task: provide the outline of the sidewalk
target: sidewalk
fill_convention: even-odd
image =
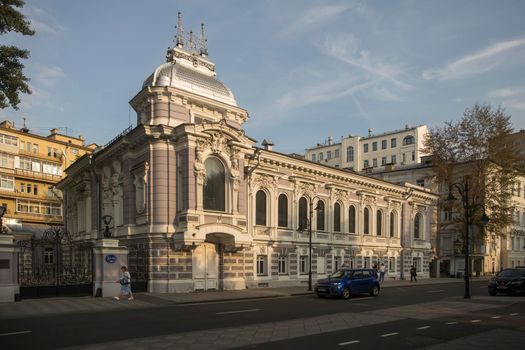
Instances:
[[[0,303],[0,320],[37,316],[54,315],[59,314],[131,309],[181,304],[186,304],[269,298],[287,297],[313,294],[312,290],[307,292],[307,285],[290,287],[249,289],[241,290],[217,291],[182,293],[134,293],[135,300],[131,301],[125,300],[117,301],[112,298],[76,297],[63,297],[39,299],[28,299],[13,303]],[[412,283],[408,280],[387,280],[382,284],[382,288],[407,287],[419,285],[434,285],[446,283],[463,283],[463,279],[445,278],[420,279],[417,283]],[[488,278],[472,278],[472,281],[482,281]]]

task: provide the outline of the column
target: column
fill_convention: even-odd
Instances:
[[[17,282],[18,272],[18,268],[16,258],[16,246],[13,242],[15,238],[11,235],[0,233],[0,302],[15,302],[15,294],[19,294],[19,286]]]
[[[93,296],[111,297],[118,296],[120,292],[120,285],[117,281],[119,280],[121,273],[121,266],[127,266],[128,251],[127,247],[119,246],[119,239],[108,239],[106,238],[97,240],[94,250],[94,269],[93,292]],[[133,291],[133,276],[131,276],[132,286]]]

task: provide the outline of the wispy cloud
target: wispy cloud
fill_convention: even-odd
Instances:
[[[328,36],[325,41],[324,46],[325,51],[334,58],[361,70],[367,74],[377,79],[383,80],[393,84],[402,89],[412,89],[413,87],[401,78],[406,69],[399,63],[389,61],[384,58],[372,57],[369,51],[359,49],[359,41],[352,33],[335,36]]]
[[[422,74],[423,78],[429,80],[433,79],[442,80],[449,80],[467,78],[478,74],[487,72],[491,70],[502,62],[510,50],[525,46],[525,37],[515,39],[499,42],[487,47],[480,51],[473,53],[449,63],[445,66],[440,68],[434,68],[425,70]]]
[[[524,92],[520,89],[512,88],[501,88],[503,89],[498,89],[490,91],[488,92],[489,97],[508,97],[517,95],[522,93]]]
[[[35,72],[34,77],[35,83],[43,85],[48,86],[54,85],[58,80],[66,76],[63,70],[59,66],[50,67],[40,64],[35,64],[34,67]]]
[[[489,98],[497,103],[502,104],[504,107],[520,109],[525,109],[525,88],[516,88],[509,87],[488,91],[488,96]]]
[[[37,34],[38,33],[45,33],[56,34],[64,30],[63,28],[56,20],[53,15],[43,9],[33,5],[30,6],[26,7],[25,12],[31,23],[31,28],[35,30]]]
[[[322,6],[317,6],[309,9],[300,14],[298,18],[283,29],[281,32],[282,35],[288,35],[303,31],[306,29],[309,29],[319,24],[328,22],[332,20],[346,11],[350,9],[353,5],[326,5]]]

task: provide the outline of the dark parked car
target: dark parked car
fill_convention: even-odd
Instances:
[[[489,294],[493,296],[499,293],[525,293],[525,269],[521,268],[509,268],[501,271],[493,278],[489,281],[488,290]]]
[[[319,280],[315,287],[315,291],[319,297],[332,296],[340,296],[347,300],[352,295],[362,293],[368,293],[373,296],[378,296],[380,289],[380,285],[377,278],[377,272],[373,269],[341,269],[332,274],[326,279]]]

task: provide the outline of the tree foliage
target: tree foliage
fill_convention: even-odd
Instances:
[[[9,106],[17,110],[20,102],[19,93],[24,93],[31,94],[28,84],[29,80],[23,73],[24,66],[20,60],[29,58],[29,51],[12,46],[0,45],[0,108],[3,109]],[[34,31],[30,27],[30,23],[24,15],[16,9],[24,6],[23,0],[0,0],[0,35],[12,32],[16,32],[25,35],[34,35]]]
[[[520,168],[521,160],[515,144],[507,141],[507,136],[513,132],[510,117],[501,107],[494,109],[489,105],[477,105],[465,110],[462,118],[458,121],[452,121],[446,122],[444,127],[431,128],[424,144],[424,152],[430,154],[437,170],[437,183],[449,185],[443,191],[452,190],[456,198],[463,196],[464,185],[467,180],[469,185],[469,199],[471,222],[477,225],[484,210],[491,218],[487,231],[501,234],[503,229],[513,222],[513,204],[512,199],[513,189],[518,176],[522,174]],[[463,204],[459,200],[454,204],[444,204],[456,212],[457,224],[465,222]]]

